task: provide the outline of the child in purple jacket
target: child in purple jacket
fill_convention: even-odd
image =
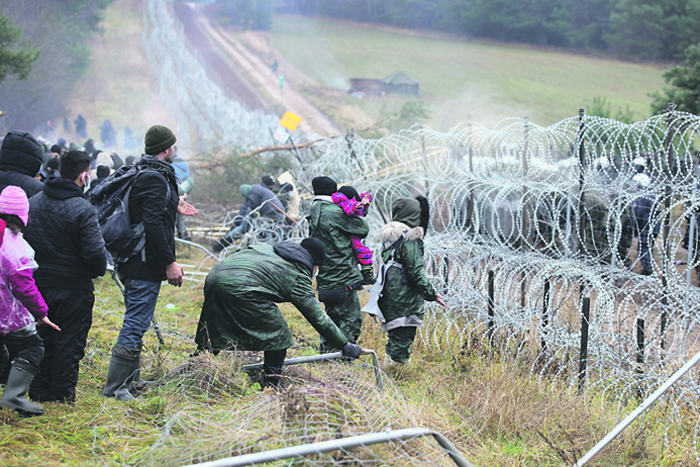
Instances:
[[[338,192],[334,193],[331,197],[333,202],[343,208],[347,216],[364,217],[367,213],[367,209],[373,198],[370,193],[365,192],[360,195],[354,187],[346,185],[339,188]],[[375,284],[376,280],[373,274],[373,268],[372,251],[368,247],[364,246],[361,240],[357,237],[352,236],[351,241],[352,248],[355,252],[357,261],[361,266],[361,272],[363,276],[363,280],[360,284],[367,285]]]
[[[47,318],[48,308],[33,279],[33,272],[38,266],[34,259],[34,251],[23,238],[22,233],[28,221],[28,201],[25,192],[17,186],[7,186],[0,194],[0,219],[5,223],[0,248],[0,344],[4,344],[13,358],[6,389],[0,402],[0,406],[8,407],[25,415],[41,415],[44,407],[31,403],[25,396],[28,388],[38,371],[38,367],[44,353],[43,341],[36,332],[36,323],[48,325],[60,331],[58,327]]]

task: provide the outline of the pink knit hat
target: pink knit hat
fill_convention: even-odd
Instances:
[[[0,213],[17,215],[23,222],[25,226],[27,226],[29,205],[26,193],[20,187],[11,185],[4,188],[0,194]]]

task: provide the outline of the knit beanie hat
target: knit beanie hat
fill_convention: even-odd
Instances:
[[[262,182],[265,186],[270,187],[274,185],[275,181],[274,177],[273,177],[270,175],[266,175],[262,177]]]
[[[312,184],[314,195],[319,195],[317,196],[325,195],[329,196],[337,192],[337,184],[334,180],[329,177],[325,176],[316,177],[312,180]]]
[[[11,185],[4,188],[0,194],[0,213],[14,215],[18,216],[26,227],[28,220],[29,203],[25,192],[20,187]]]
[[[249,194],[252,190],[253,186],[245,184],[243,184],[239,186],[239,191],[241,195],[245,198],[247,198]]]
[[[177,139],[174,133],[167,127],[163,125],[152,125],[146,132],[144,139],[145,149],[145,154],[152,155],[158,154],[168,149],[176,143]]]
[[[338,191],[339,192],[346,196],[347,199],[349,200],[354,198],[357,201],[361,201],[360,195],[359,194],[355,188],[349,185],[346,185],[339,188]]]
[[[322,266],[325,261],[325,247],[323,243],[319,240],[314,238],[305,238],[301,243],[301,247],[305,249],[311,255],[312,259],[314,265],[318,266]]]

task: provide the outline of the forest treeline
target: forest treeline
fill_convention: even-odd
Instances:
[[[700,41],[700,30],[697,26],[700,15],[700,0],[276,0],[273,6],[277,11],[411,28],[430,29],[478,38],[603,52],[625,59],[672,61],[681,62],[687,47]],[[223,0],[228,3],[251,3],[240,0]]]
[[[90,40],[97,32],[105,10],[112,0],[35,0],[0,2],[0,16],[10,21],[0,22],[0,49],[10,47],[39,52],[39,58],[32,62],[31,72],[26,75],[9,73],[0,83],[0,110],[8,113],[0,119],[0,131],[12,128],[32,129],[50,116],[59,116],[65,113],[65,100],[90,62],[91,47]],[[21,37],[17,44],[8,44],[3,33],[13,28],[21,28]],[[1,50],[0,59],[6,58]]]

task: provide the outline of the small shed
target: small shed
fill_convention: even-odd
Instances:
[[[377,79],[355,78],[350,79],[351,88],[350,92],[363,92],[369,95],[381,95],[381,81]]]
[[[419,92],[419,83],[403,72],[398,71],[381,80],[380,79],[381,90],[388,94],[394,94],[418,96]]]

